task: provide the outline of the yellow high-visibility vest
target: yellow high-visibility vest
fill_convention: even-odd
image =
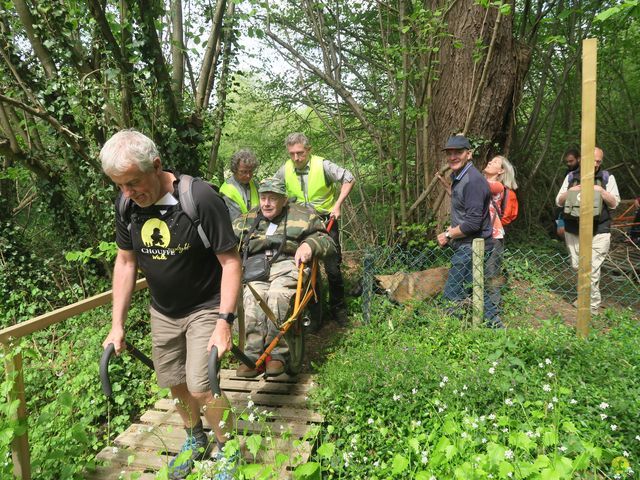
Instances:
[[[242,214],[248,213],[248,209],[242,194],[238,188],[227,180],[223,184],[219,190],[221,194],[229,198],[237,204]],[[250,188],[250,200],[252,208],[259,205],[259,197],[255,181],[252,179],[249,184]]]
[[[337,192],[334,184],[327,186],[325,178],[323,164],[323,158],[318,156],[312,155],[309,161],[309,167],[307,191],[307,195],[306,199],[300,184],[299,178],[295,171],[295,165],[291,159],[287,160],[284,169],[285,184],[288,197],[295,197],[299,203],[306,204],[311,204],[318,213],[327,214],[331,212],[337,198]]]

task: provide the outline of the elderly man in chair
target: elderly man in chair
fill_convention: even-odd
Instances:
[[[246,333],[245,354],[254,361],[258,359],[280,330],[266,316],[246,284],[250,283],[253,288],[267,304],[278,320],[280,324],[287,320],[296,288],[300,263],[308,264],[314,257],[321,258],[335,254],[335,244],[328,235],[320,218],[314,211],[296,203],[288,204],[284,182],[276,178],[266,178],[259,185],[259,207],[237,218],[233,224],[234,231],[240,242],[240,250],[244,267],[243,280],[245,284],[243,293]],[[288,353],[286,342],[282,338],[271,353],[270,359],[266,363],[266,376],[277,376],[284,372]],[[260,372],[242,364],[235,373],[242,377],[256,377]]]

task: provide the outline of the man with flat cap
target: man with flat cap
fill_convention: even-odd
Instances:
[[[456,303],[460,303],[469,297],[472,280],[472,243],[475,238],[483,238],[485,242],[485,249],[488,254],[492,248],[492,226],[489,212],[490,192],[487,180],[474,166],[471,160],[473,154],[471,145],[468,139],[461,135],[455,135],[449,138],[443,150],[446,154],[448,164],[452,171],[451,178],[451,224],[445,231],[438,234],[437,239],[440,247],[451,246],[454,251],[451,260],[451,266],[443,294],[444,298]],[[502,329],[503,325],[497,313],[497,309],[485,291],[484,298],[484,314],[487,327]]]
[[[289,204],[284,183],[281,179],[271,177],[263,180],[258,187],[260,205],[236,219],[233,224],[234,232],[239,239],[244,268],[243,280],[245,284],[243,295],[246,335],[245,354],[253,360],[257,360],[278,333],[278,328],[268,319],[247,286],[248,282],[266,303],[281,324],[288,318],[297,285],[299,263],[309,264],[314,257],[323,258],[336,253],[335,244],[327,233],[320,217],[310,209],[296,203]],[[282,338],[271,353],[271,359],[266,362],[266,375],[275,376],[284,372],[288,353],[287,344]],[[243,364],[237,370],[237,375],[243,377],[256,377],[260,372]]]

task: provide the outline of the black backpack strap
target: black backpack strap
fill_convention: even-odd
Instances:
[[[200,222],[193,196],[192,187],[195,178],[186,174],[181,174],[179,178],[178,187],[180,207],[190,219],[196,228],[199,235],[206,249],[211,248],[211,244]]]
[[[123,193],[119,194],[117,206],[117,211],[121,221],[126,224],[129,232],[131,229],[131,221],[130,214],[129,210],[131,205],[131,199],[126,197]]]

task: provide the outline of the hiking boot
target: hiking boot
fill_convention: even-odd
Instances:
[[[236,376],[246,378],[253,378],[259,375],[259,371],[257,369],[253,369],[245,364],[241,364],[237,369],[236,372]]]
[[[188,436],[179,453],[173,458],[169,464],[169,480],[180,480],[186,478],[193,468],[195,460],[199,460],[208,456],[210,444],[206,436],[202,439],[198,439],[194,436]]]
[[[233,480],[240,461],[240,452],[237,450],[227,458],[223,450],[217,452],[214,457],[216,464],[215,469],[216,473],[212,478],[215,480]]]
[[[277,376],[283,373],[285,369],[284,366],[284,362],[277,360],[271,360],[266,362],[266,375],[271,376]]]
[[[336,323],[340,326],[343,327],[347,325],[348,323],[348,318],[347,314],[346,309],[342,308],[337,308],[333,313],[333,318]]]

